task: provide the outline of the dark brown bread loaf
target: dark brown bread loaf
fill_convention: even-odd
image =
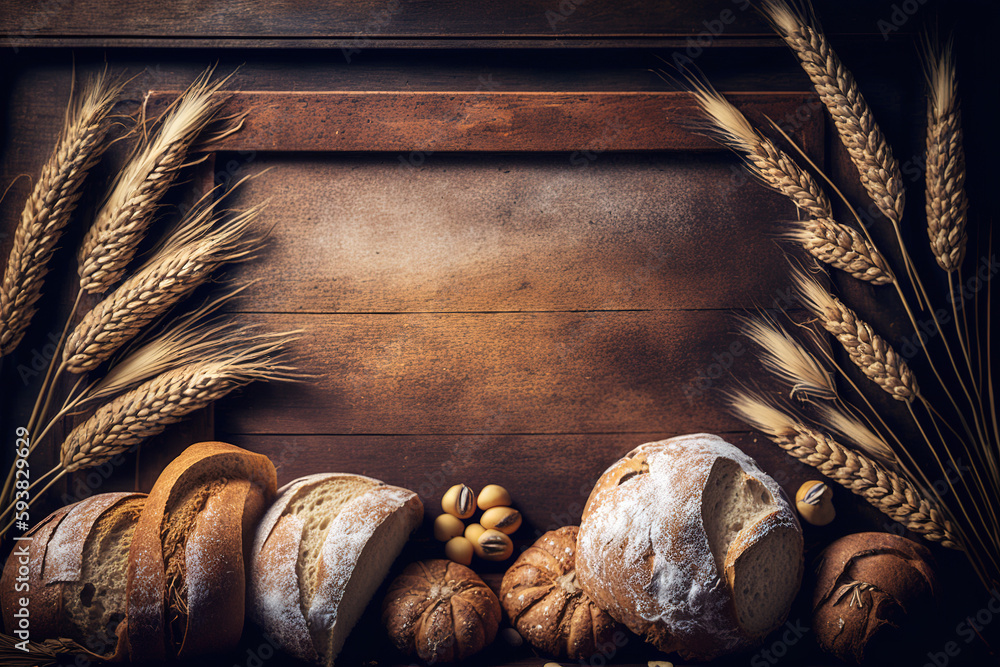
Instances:
[[[503,577],[500,593],[501,604],[512,624],[532,646],[550,655],[575,660],[587,660],[601,651],[603,647],[614,646],[614,633],[623,631],[608,614],[599,608],[579,586],[576,574],[576,547],[578,526],[567,526],[544,534],[516,560]]]
[[[611,466],[599,479],[585,506],[577,544],[577,575],[583,589],[603,610],[664,652],[678,652],[686,659],[706,660],[749,647],[784,622],[800,584],[803,567],[803,543],[800,524],[779,486],[739,449],[714,435],[696,434],[642,445]]]
[[[391,640],[397,648],[430,664],[437,664],[463,660],[477,653],[494,641],[499,626],[501,610],[497,597],[473,571],[463,565],[447,560],[428,560],[410,564],[392,583],[383,604],[382,619]]]
[[[859,533],[846,536],[834,542],[822,552],[817,561],[813,606],[812,628],[820,647],[841,659],[859,665],[879,643],[886,647],[893,642],[892,634],[915,620],[931,613],[937,587],[930,552],[923,546],[905,538],[887,533]]]
[[[276,472],[268,458],[222,442],[205,442],[192,445],[166,467],[154,485],[138,523],[130,549],[127,579],[127,636],[130,660],[137,662],[181,658],[233,650],[241,636],[245,612],[246,570],[254,529],[276,492]]]
[[[18,543],[27,547],[28,593],[19,592],[16,586],[19,566],[23,565],[22,552],[17,547],[8,559],[0,584],[0,604],[8,634],[16,628],[14,615],[20,597],[27,595],[29,600],[31,637],[39,639],[62,637],[72,639],[99,655],[120,660],[124,651],[117,638],[125,616],[125,577],[131,540],[146,496],[140,493],[109,493],[96,495],[75,504],[59,509],[40,523],[28,535],[33,541]]]

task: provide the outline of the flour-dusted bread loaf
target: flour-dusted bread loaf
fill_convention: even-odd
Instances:
[[[246,564],[255,527],[276,493],[276,472],[268,458],[225,443],[205,442],[192,445],[166,467],[151,490],[132,539],[127,577],[127,635],[130,660],[137,662],[190,657],[230,651],[236,646],[242,633],[245,612]]]
[[[253,547],[250,588],[250,613],[254,621],[284,650],[303,660],[332,666],[347,637],[413,531],[422,522],[423,506],[414,492],[359,475],[330,473],[305,476],[284,486],[258,528]]]
[[[577,574],[582,587],[605,611],[664,652],[678,652],[686,659],[709,659],[749,647],[783,623],[802,580],[803,544],[799,523],[778,485],[739,449],[714,435],[697,434],[641,445],[609,468],[600,478],[586,503],[578,539]]]
[[[33,540],[16,543],[0,580],[0,604],[8,634],[17,628],[13,614],[18,608],[18,598],[27,594],[16,589],[18,571],[26,551],[30,605],[30,631],[32,639],[64,637],[74,640],[100,656],[117,659],[124,657],[117,633],[125,617],[126,605],[125,583],[129,548],[146,496],[140,493],[109,493],[97,495],[58,510],[37,525],[27,536]]]
[[[501,584],[500,601],[511,623],[532,646],[550,655],[585,661],[611,646],[615,646],[615,632],[624,634],[621,627],[588,596],[578,584],[576,569],[576,546],[579,529],[575,526],[567,526],[543,534],[533,545],[523,552],[505,574]]]

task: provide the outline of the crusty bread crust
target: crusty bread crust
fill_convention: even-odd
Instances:
[[[71,583],[80,582],[83,575],[83,556],[86,543],[99,519],[125,501],[146,497],[143,493],[117,492],[96,495],[74,504],[58,509],[27,534],[33,538],[30,550],[30,571],[29,575],[31,626],[33,636],[44,638],[72,636],[71,621],[64,607],[64,587]],[[4,617],[9,632],[12,628],[14,603],[21,595],[13,589],[18,564],[15,558],[9,558],[0,585]],[[124,651],[120,642],[115,651],[105,650],[105,655],[112,660],[122,659]]]
[[[715,435],[697,434],[642,445],[611,466],[599,479],[585,506],[578,540],[577,573],[582,588],[603,610],[664,652],[678,652],[686,659],[709,659],[747,647],[760,637],[749,635],[738,623],[733,597],[726,581],[725,564],[734,565],[744,550],[779,526],[789,526],[801,536],[799,524],[779,486],[744,453]],[[705,488],[719,459],[735,462],[740,475],[752,480],[757,488],[766,489],[774,505],[774,516],[759,518],[736,534],[729,551],[714,555],[702,516]],[[802,570],[800,554],[798,571],[788,573],[797,590]]]
[[[390,585],[382,605],[382,619],[390,639],[398,649],[431,665],[466,660],[493,643],[498,629],[502,612],[497,597],[478,575],[466,566],[445,559],[433,559],[410,563]]]
[[[576,577],[576,547],[578,531],[577,526],[567,526],[543,534],[534,544],[523,552],[503,576],[500,592],[500,601],[511,623],[531,645],[549,655],[577,660],[588,660],[609,645],[614,645],[614,634],[623,630],[606,612],[599,608],[579,586]]]
[[[44,585],[43,572],[47,545],[53,533],[66,516],[77,504],[73,504],[58,509],[32,528],[25,536],[32,538],[28,548],[29,569],[28,580],[31,620],[31,630],[34,636],[43,637],[60,636],[64,617],[62,606],[62,594],[61,587]],[[11,635],[17,626],[16,620],[13,615],[19,608],[18,600],[25,595],[15,590],[16,580],[20,565],[17,544],[15,550],[8,558],[0,582],[0,600],[6,632]]]
[[[175,656],[182,647],[186,657],[198,651],[224,652],[235,647],[241,635],[245,608],[244,594],[245,572],[242,566],[245,540],[251,539],[242,529],[248,522],[247,512],[274,498],[276,483],[275,468],[267,457],[222,442],[204,442],[191,445],[167,466],[154,485],[138,523],[130,550],[127,591],[127,635],[129,654],[131,661],[159,661]],[[196,525],[184,548],[185,557],[199,564],[196,572],[189,561],[186,573],[196,603],[192,613],[209,613],[212,621],[188,614],[186,630],[201,627],[186,647],[187,637],[172,638],[166,619],[168,613],[166,567],[161,535],[174,505],[194,490],[222,481],[223,502],[209,501],[199,514]],[[230,568],[217,572],[210,564],[214,558],[225,559]],[[258,494],[264,499],[260,502],[247,505],[246,493]],[[202,515],[210,507],[214,521],[207,521]],[[211,632],[211,642],[205,642],[204,631]],[[217,590],[227,592],[218,596]]]
[[[337,473],[314,474],[297,480],[282,488],[279,498],[267,511],[257,530],[252,553],[250,589],[250,615],[276,643],[289,653],[303,660],[331,664],[334,656],[328,655],[327,640],[338,622],[338,610],[355,568],[368,542],[382,523],[395,513],[403,513],[407,532],[414,530],[422,521],[423,507],[415,493],[361,476]],[[302,519],[293,514],[285,514],[292,502],[326,482],[337,478],[346,480],[367,480],[374,486],[346,504],[331,522],[322,546],[316,578],[317,586],[308,610],[302,608],[302,585],[297,570],[303,527]]]

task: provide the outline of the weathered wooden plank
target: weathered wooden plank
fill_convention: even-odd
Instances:
[[[235,400],[225,400],[217,407],[217,426],[222,432],[327,434],[544,433],[647,432],[659,430],[734,430],[738,423],[721,409],[716,391],[731,369],[750,368],[752,356],[746,343],[734,335],[731,311],[702,311],[459,314],[246,315],[242,318],[272,331],[302,329],[305,333],[291,348],[298,367],[317,376],[300,384],[275,384],[250,387]]]
[[[754,10],[749,0],[703,0],[697,3],[673,0],[651,3],[638,0],[512,0],[502,3],[443,0],[412,2],[404,0],[289,0],[277,3],[254,0],[191,2],[158,2],[154,0],[133,0],[124,9],[119,3],[89,0],[26,3],[15,0],[0,1],[0,34],[13,37],[89,35],[98,36],[233,37],[355,38],[353,48],[368,48],[381,37],[432,38],[490,37],[501,43],[515,38],[695,36],[702,39],[692,44],[704,48],[720,38],[771,33],[766,23]],[[878,19],[891,20],[891,1],[844,0],[840,2],[816,2],[832,30],[844,29],[879,34]]]
[[[398,312],[657,309],[746,307],[785,299],[788,292],[788,264],[775,237],[781,226],[776,221],[794,216],[793,206],[746,176],[737,159],[727,154],[692,156],[623,156],[596,154],[543,156],[426,156],[420,168],[411,166],[404,155],[328,157],[232,154],[219,159],[220,176],[229,180],[257,174],[233,195],[232,206],[245,207],[271,198],[260,225],[271,230],[268,246],[259,259],[233,270],[239,280],[257,280],[238,309],[268,312]]]
[[[721,150],[717,143],[691,128],[701,117],[696,103],[686,92],[513,92],[480,90],[474,92],[352,91],[297,92],[243,91],[231,94],[223,114],[249,113],[243,130],[213,146],[215,150],[379,152],[500,151],[668,151]],[[740,93],[732,93],[729,98],[750,117],[783,119],[816,105],[810,95],[794,92]],[[148,113],[155,116],[177,98],[178,91],[152,91],[147,103]],[[808,150],[815,146],[823,128],[818,122],[800,126]]]

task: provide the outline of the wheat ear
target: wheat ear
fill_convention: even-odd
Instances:
[[[767,434],[770,439],[795,458],[815,468],[820,472],[863,498],[886,515],[929,540],[936,541],[949,548],[962,549],[962,541],[944,510],[933,501],[925,497],[914,484],[865,455],[840,444],[828,435],[807,426],[759,397],[738,392],[729,398],[733,412],[749,424]]]
[[[851,360],[870,379],[897,400],[909,403],[919,395],[919,388],[915,377],[904,360],[894,349],[851,309],[833,296],[814,279],[796,268],[792,276],[803,304],[817,316],[824,329],[836,337],[848,353]]]
[[[966,223],[968,201],[964,187],[966,173],[960,110],[958,102],[956,73],[951,41],[941,47],[928,46],[926,64],[929,89],[928,122],[926,136],[926,211],[931,248],[939,265],[946,271],[953,272],[960,266],[965,255],[967,242]]]
[[[893,282],[893,275],[886,261],[875,247],[855,230],[834,220],[831,203],[815,178],[801,167],[784,151],[754,128],[746,117],[711,86],[692,77],[689,82],[708,123],[708,134],[743,157],[752,174],[767,186],[788,198],[808,218],[795,222],[785,236],[801,245],[816,258],[859,279],[879,285]]]
[[[209,355],[203,360],[156,376],[99,408],[89,419],[74,428],[61,446],[61,468],[67,473],[99,465],[142,441],[159,433],[167,426],[237,389],[256,380],[288,380],[294,377],[294,369],[283,364],[282,351],[293,338],[285,334],[252,336],[222,352]]]
[[[86,235],[78,252],[78,271],[81,289],[89,293],[103,293],[120,280],[136,252],[138,245],[154,219],[161,199],[175,181],[181,169],[187,165],[189,151],[215,117],[226,98],[216,94],[227,79],[211,82],[212,69],[201,75],[178,99],[165,114],[155,135],[141,143],[124,169],[117,178]],[[225,126],[213,140],[239,130],[238,121]]]
[[[124,344],[135,337],[148,324],[165,313],[199,286],[205,283],[216,269],[223,264],[251,259],[262,244],[262,236],[248,233],[263,205],[244,211],[220,226],[214,228],[213,206],[206,207],[192,214],[189,219],[157,253],[154,257],[86,314],[67,339],[63,352],[63,362],[67,370],[74,373],[90,371],[105,361]]]
[[[739,317],[741,332],[755,342],[761,349],[760,359],[765,368],[792,387],[790,395],[794,397],[800,395],[807,399],[815,398],[826,400],[836,399],[837,393],[833,378],[816,357],[792,336],[782,326],[766,316]]]
[[[106,70],[88,82],[68,106],[63,127],[55,149],[44,166],[26,203],[16,230],[0,289],[0,357],[10,353],[21,341],[36,311],[51,257],[81,194],[81,186],[89,170],[96,164],[107,147],[105,138],[110,126],[109,113],[123,84],[111,80]]]
[[[896,225],[901,222],[905,203],[905,190],[899,165],[877,123],[852,74],[842,63],[812,15],[811,8],[806,1],[807,10],[803,11],[783,0],[764,0],[761,4],[762,11],[795,54],[832,117],[840,138],[858,171],[862,183],[871,199],[883,215]]]

